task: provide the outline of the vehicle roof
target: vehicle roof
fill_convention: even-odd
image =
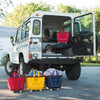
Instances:
[[[54,12],[41,11],[36,11],[29,17],[43,17],[45,15],[50,15],[61,16],[65,16],[72,17],[72,18],[77,16],[77,14],[73,13],[66,13]],[[36,15],[39,14],[39,16]]]
[[[41,18],[45,15],[60,16],[64,16],[73,18],[77,16],[77,14],[73,13],[66,13],[54,12],[42,11],[36,11],[32,14],[26,19],[22,22],[18,28],[25,22],[29,19],[33,17]]]

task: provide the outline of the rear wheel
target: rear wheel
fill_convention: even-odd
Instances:
[[[79,79],[81,71],[81,68],[80,63],[75,63],[77,64],[68,65],[66,69],[66,75],[69,80],[75,80]]]
[[[19,68],[19,72],[21,75],[28,74],[29,70],[30,72],[31,67],[27,64],[25,63],[23,57],[20,58]]]
[[[5,70],[8,75],[10,75],[12,73],[13,69],[13,65],[8,57],[6,60],[5,66]]]

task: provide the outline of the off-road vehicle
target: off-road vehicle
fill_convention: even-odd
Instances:
[[[18,69],[20,73],[21,74],[25,74],[29,72],[31,68],[37,69],[43,71],[51,67],[54,68],[65,71],[68,78],[68,79],[72,80],[76,80],[80,77],[81,69],[80,63],[83,59],[84,56],[91,56],[96,55],[96,39],[94,13],[92,12],[85,14],[77,16],[76,14],[72,13],[58,13],[52,12],[36,11],[28,18],[17,28],[16,36],[15,40],[12,36],[11,39],[11,41],[13,45],[13,48],[10,49],[9,52],[5,66],[5,71],[6,69],[7,74],[10,74],[14,68]],[[70,34],[68,41],[66,43],[64,42],[59,42],[58,39],[57,35],[59,32],[60,34],[63,29],[65,32]],[[44,30],[47,29],[48,29],[50,34],[49,34],[52,38],[47,41],[43,41],[44,35]]]

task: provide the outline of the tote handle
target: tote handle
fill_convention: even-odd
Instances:
[[[18,75],[19,78],[20,76],[19,72],[15,69],[14,70],[12,74],[14,75],[14,79],[16,75]],[[16,73],[17,73],[17,74],[16,74]]]
[[[66,32],[63,28],[61,31],[62,33],[66,33]]]
[[[30,70],[33,71],[35,69],[33,68]]]
[[[36,70],[34,70],[33,77],[35,77],[35,73],[37,73],[38,78],[40,76],[38,71]]]

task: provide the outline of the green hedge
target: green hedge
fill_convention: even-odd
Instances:
[[[84,62],[87,63],[100,63],[100,56],[93,56],[89,57],[84,57]]]

